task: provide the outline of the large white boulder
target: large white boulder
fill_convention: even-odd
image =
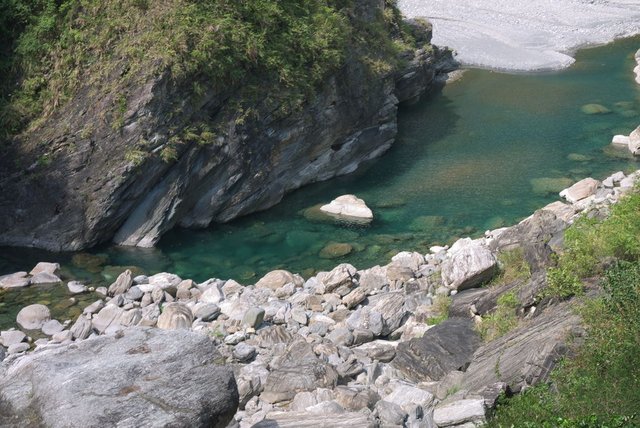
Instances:
[[[46,322],[50,320],[50,312],[47,306],[40,304],[32,304],[21,309],[17,315],[16,322],[17,320],[18,325],[27,330],[36,330],[41,328]]]
[[[444,283],[448,288],[456,290],[461,290],[477,286],[490,279],[494,275],[497,265],[497,260],[494,254],[484,245],[478,241],[475,241],[469,238],[464,238],[458,240],[451,248],[442,264],[442,270],[441,275]]]
[[[560,196],[564,198],[571,203],[575,203],[588,197],[594,194],[601,182],[592,178],[585,178],[572,186],[560,192]]]
[[[373,214],[362,199],[358,198],[354,195],[342,195],[332,201],[331,203],[321,206],[320,211],[338,216],[365,219],[373,219]]]
[[[629,142],[628,146],[630,151],[633,155],[640,155],[640,126],[630,133],[629,138]]]

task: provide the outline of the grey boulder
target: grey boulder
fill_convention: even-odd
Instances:
[[[187,305],[180,303],[172,303],[163,307],[162,312],[158,318],[157,323],[157,327],[161,329],[190,329],[193,322],[193,315],[191,310]]]
[[[474,287],[492,278],[497,268],[497,260],[493,253],[484,245],[469,238],[464,238],[458,240],[451,248],[442,264],[442,268],[441,273],[444,284],[448,287],[455,290],[461,290]]]
[[[125,270],[125,272],[121,273],[118,277],[115,282],[110,285],[108,289],[108,295],[112,296],[125,293],[129,290],[133,283],[132,274],[130,270]]]
[[[47,306],[40,304],[34,304],[22,308],[17,315],[16,322],[23,328],[27,330],[36,330],[41,328],[46,322],[50,320],[50,312]]]
[[[393,366],[405,375],[409,379],[416,382],[427,381],[436,381],[441,379],[451,371],[465,369],[471,361],[474,353],[480,344],[480,339],[474,328],[474,324],[471,320],[459,318],[451,318],[428,330],[421,338],[413,339],[399,344],[396,350],[396,356],[392,363]]]
[[[260,399],[271,403],[292,400],[298,392],[307,391],[313,391],[319,388],[334,388],[338,379],[338,373],[332,366],[319,359],[315,354],[311,346],[301,339],[289,345],[283,356],[276,361],[272,363],[272,370],[267,378],[265,387]]]
[[[125,330],[122,335],[102,336],[69,345],[63,345],[26,355],[17,361],[0,369],[0,399],[3,403],[3,410],[0,414],[0,425],[11,427],[43,426],[52,427],[99,427],[104,426],[137,427],[177,426],[184,427],[225,427],[235,413],[238,403],[237,387],[231,370],[220,364],[221,357],[213,343],[205,336],[190,332],[167,331],[137,327]]]
[[[77,281],[69,281],[67,285],[69,292],[73,294],[79,294],[83,293],[87,291],[87,287],[83,284]]]
[[[584,333],[580,319],[571,308],[573,302],[569,301],[549,308],[522,326],[495,340],[482,345],[475,353],[462,381],[462,387],[472,392],[478,393],[488,386],[500,382],[506,383],[512,392],[518,392],[524,388],[547,380],[550,373],[557,363],[569,350],[567,342],[572,335],[575,339]]]

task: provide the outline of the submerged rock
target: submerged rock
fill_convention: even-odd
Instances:
[[[533,193],[541,195],[545,195],[553,193],[557,193],[566,188],[572,185],[574,182],[572,179],[564,177],[557,178],[543,177],[541,178],[535,178],[530,180],[532,187]]]
[[[104,336],[27,355],[9,366],[3,367],[0,379],[0,398],[3,403],[3,410],[0,414],[0,425],[7,426],[87,427],[92,426],[131,426],[142,427],[163,426],[224,427],[231,419],[238,405],[238,392],[232,372],[229,368],[220,365],[221,356],[211,341],[205,336],[189,332],[178,332],[136,327],[125,330],[121,336]]]
[[[329,204],[321,206],[320,210],[326,213],[335,215],[339,217],[354,218],[366,219],[370,220],[373,219],[373,214],[370,208],[368,208],[363,200],[353,195],[344,195],[335,199]]]
[[[581,111],[586,114],[591,115],[602,114],[606,114],[611,113],[611,110],[610,110],[606,107],[600,104],[594,103],[590,103],[592,104],[586,104],[581,107]]]
[[[352,245],[345,243],[339,243],[331,242],[326,245],[319,253],[319,257],[326,259],[332,259],[341,257],[347,255],[351,253],[353,249]]]

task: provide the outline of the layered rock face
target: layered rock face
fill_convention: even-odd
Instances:
[[[33,426],[64,427],[71,426],[133,426],[142,427],[165,426],[224,427],[232,418],[238,403],[238,393],[232,370],[220,364],[223,360],[213,343],[205,336],[189,332],[166,331],[136,327],[114,336],[103,336],[69,346],[64,345],[26,356],[16,365],[2,368],[2,379],[0,383],[0,425],[20,427]]]
[[[3,189],[0,199],[0,245],[27,246],[56,250],[75,250],[113,239],[118,244],[148,247],[154,245],[163,233],[175,226],[204,227],[213,222],[225,222],[242,215],[268,208],[279,202],[285,193],[306,184],[353,172],[360,163],[380,155],[392,145],[397,132],[396,116],[398,102],[417,98],[430,87],[441,68],[450,67],[450,53],[427,46],[405,54],[404,69],[400,72],[374,72],[358,52],[348,52],[343,68],[329,78],[313,97],[302,108],[284,112],[258,96],[250,106],[253,114],[244,116],[234,105],[242,88],[207,89],[196,95],[190,81],[178,86],[167,73],[129,88],[121,127],[116,129],[104,119],[105,112],[113,109],[117,93],[94,99],[89,87],[40,124],[37,131],[28,131],[19,143],[11,145],[1,165],[0,181]],[[188,134],[188,127],[199,123],[216,130],[215,137],[205,144],[179,137]],[[383,8],[382,2],[359,0],[352,19],[362,22],[373,19],[375,9]],[[430,41],[430,28],[415,24],[418,44]],[[157,155],[167,148],[176,151],[170,160]],[[137,150],[142,141],[146,145],[143,153]],[[43,159],[42,142],[48,149]]]

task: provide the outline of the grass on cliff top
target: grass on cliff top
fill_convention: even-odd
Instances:
[[[372,51],[371,62],[377,64],[387,60],[392,50],[401,50],[404,45],[391,42],[392,27],[400,27],[400,17],[393,0],[387,0],[387,9],[377,22],[360,25],[352,20],[354,0],[170,0],[162,1],[140,0],[0,0],[2,15],[0,19],[0,70],[6,78],[0,85],[0,127],[8,134],[18,133],[30,120],[46,116],[72,98],[81,86],[90,86],[96,95],[113,94],[126,102],[127,88],[143,82],[149,77],[169,71],[175,83],[193,82],[193,92],[251,84],[250,77],[259,75],[262,82],[272,82],[259,87],[261,94],[293,93],[298,100],[311,96],[315,88],[327,75],[342,65],[349,46],[360,44]]]
[[[603,293],[600,297],[586,302],[579,310],[586,327],[587,335],[574,358],[567,358],[552,374],[551,383],[537,386],[520,395],[502,401],[488,427],[623,427],[640,426],[640,195],[637,190],[613,207],[610,217],[602,221],[585,218],[575,223],[567,232],[565,243],[566,249],[559,259],[557,270],[573,282],[587,276],[600,275]],[[575,287],[563,288],[566,284],[559,283],[553,285],[566,296]],[[608,258],[610,267],[604,270],[602,262]]]

